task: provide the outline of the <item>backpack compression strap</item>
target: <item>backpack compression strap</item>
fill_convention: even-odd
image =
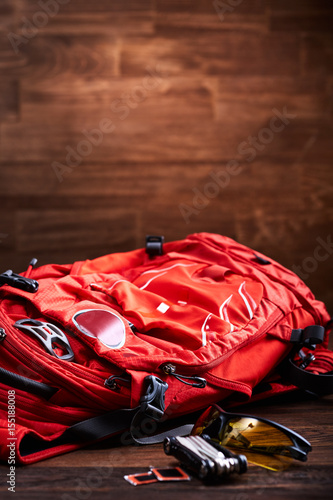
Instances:
[[[290,355],[281,365],[281,373],[288,382],[303,390],[311,392],[320,396],[331,394],[333,393],[333,352],[325,349],[316,349],[317,344],[322,343],[325,331],[324,326],[315,325],[300,329],[293,329],[290,340],[295,346]],[[300,358],[300,364],[295,363],[294,358],[297,353]],[[305,354],[302,349],[304,347],[315,353]],[[311,369],[306,370],[307,366]]]
[[[20,441],[19,450],[21,457],[26,457],[33,454],[61,446],[78,444],[87,445],[122,433],[121,440],[122,444],[133,444],[133,440],[136,444],[150,444],[161,443],[166,436],[184,436],[189,434],[197,417],[197,413],[177,418],[177,426],[175,428],[175,420],[171,421],[167,420],[161,422],[164,412],[164,395],[168,385],[156,377],[147,375],[146,379],[147,385],[146,392],[140,401],[140,406],[132,409],[126,409],[114,410],[79,422],[69,427],[58,437],[50,440],[49,438],[41,439],[41,436],[31,432],[25,435]],[[194,422],[189,425],[189,421]]]
[[[315,370],[317,365],[319,370],[322,369],[324,363],[330,366],[330,371],[323,373],[314,373],[313,371],[305,370],[301,365],[299,366],[289,357],[284,366],[283,374],[288,381],[299,388],[313,393],[322,396],[330,394],[333,394],[333,353],[324,351],[316,353],[315,358],[311,364],[311,369]]]

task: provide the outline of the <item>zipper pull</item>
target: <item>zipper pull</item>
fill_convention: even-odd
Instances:
[[[0,342],[2,342],[6,337],[6,333],[4,328],[0,327]]]
[[[127,378],[115,375],[113,375],[106,379],[104,383],[104,386],[114,391],[119,391],[121,387],[122,384],[126,386],[130,386],[130,380]],[[120,385],[119,382],[123,382]]]
[[[26,278],[29,278],[30,274],[31,274],[31,272],[36,265],[38,261],[37,258],[33,258],[30,262],[27,269],[26,274]]]
[[[205,388],[207,384],[207,381],[203,378],[196,376],[186,376],[176,373],[176,366],[170,363],[168,363],[160,366],[161,369],[163,370],[165,374],[174,376],[176,379],[187,385],[198,388]],[[190,380],[195,382],[189,382]]]

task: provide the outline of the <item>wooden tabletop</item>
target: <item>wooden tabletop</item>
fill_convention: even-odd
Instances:
[[[324,499],[333,497],[333,418],[333,395],[319,399],[293,392],[288,398],[271,400],[241,407],[237,410],[271,419],[296,431],[309,440],[313,448],[306,463],[296,462],[287,470],[280,472],[273,472],[250,464],[248,470],[243,476],[236,474],[217,485],[207,486],[194,477],[188,482],[170,482],[133,486],[124,480],[124,475],[148,471],[150,466],[165,467],[177,465],[177,461],[172,457],[165,455],[161,445],[139,446],[133,445],[122,447],[106,442],[94,446],[17,469],[15,499],[22,499],[68,500],[123,499],[153,498],[157,500],[182,499],[220,498],[233,500],[292,499]],[[3,464],[0,468],[0,495],[2,499],[13,498],[6,485],[8,467]]]

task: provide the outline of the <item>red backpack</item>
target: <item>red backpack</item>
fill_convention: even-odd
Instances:
[[[220,400],[225,408],[247,401],[270,396],[299,387],[320,394],[333,393],[333,355],[327,348],[330,318],[323,304],[315,299],[305,284],[293,273],[272,260],[226,237],[201,232],[182,240],[163,244],[162,237],[147,237],[147,248],[125,253],[112,254],[71,265],[46,265],[18,275],[8,271],[0,276],[0,349],[1,355],[0,378],[0,458],[9,463],[10,458],[27,464],[75,449],[110,436],[119,435],[125,444],[133,437],[139,441],[153,442],[154,438],[140,439],[177,421],[176,417],[186,416]],[[186,426],[178,432],[188,431]]]

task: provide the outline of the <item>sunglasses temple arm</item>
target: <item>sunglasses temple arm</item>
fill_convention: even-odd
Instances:
[[[304,451],[297,448],[293,446],[291,446],[286,448],[290,451],[291,457],[297,460],[304,462],[308,459],[307,458],[308,451]],[[310,449],[309,451],[311,451]]]

